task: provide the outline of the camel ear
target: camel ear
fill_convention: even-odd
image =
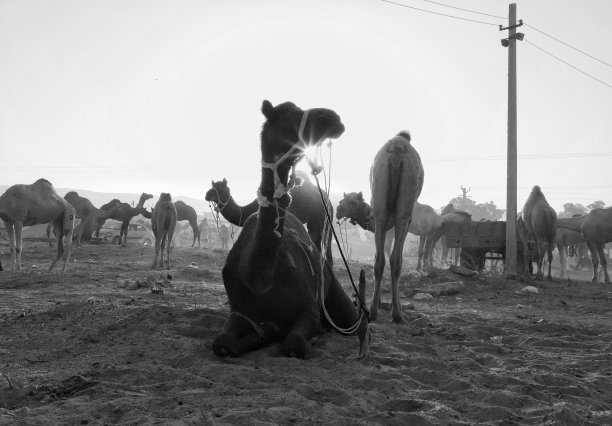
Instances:
[[[343,198],[346,198],[346,194],[347,193],[343,192]]]
[[[359,192],[358,195],[358,199],[362,201],[363,201],[363,196],[362,192]]]
[[[214,180],[211,180],[211,184],[214,188]]]
[[[271,116],[273,112],[274,108],[270,101],[266,100],[264,100],[262,104],[262,108],[261,109],[264,116],[269,119]]]
[[[227,185],[227,181],[225,177],[223,180],[223,184],[226,185]]]

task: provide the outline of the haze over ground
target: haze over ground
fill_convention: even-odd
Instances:
[[[460,186],[471,189],[468,195],[478,202],[492,201],[505,209],[506,167],[507,50],[499,42],[508,35],[496,26],[507,25],[508,2],[496,0],[439,1],[454,8],[422,0],[397,1],[400,5],[378,0],[214,1],[6,1],[0,2],[0,137],[4,162],[0,170],[0,184],[31,183],[43,176],[57,187],[121,193],[162,192],[202,199],[212,180],[227,179],[237,201],[252,201],[259,181],[259,133],[263,118],[259,109],[264,98],[275,104],[289,100],[303,108],[326,106],[339,112],[348,130],[332,145],[332,192],[362,191],[369,200],[368,172],[373,158],[380,146],[400,130],[408,128],[425,167],[425,183],[420,201],[438,208],[460,194]],[[558,212],[566,202],[588,204],[598,199],[612,205],[612,176],[610,138],[612,131],[612,58],[610,54],[612,3],[606,0],[572,1],[517,2],[525,40],[518,45],[518,205],[520,209],[533,185],[538,184]],[[586,56],[565,44],[592,55]]]

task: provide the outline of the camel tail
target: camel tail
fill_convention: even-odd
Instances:
[[[403,162],[398,159],[393,159],[389,162],[388,187],[388,193],[386,198],[387,204],[387,211],[391,212],[395,211],[395,207],[400,189],[401,175],[403,171]]]

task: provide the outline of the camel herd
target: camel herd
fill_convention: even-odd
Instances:
[[[238,355],[264,346],[274,341],[281,341],[281,350],[286,355],[303,357],[309,341],[324,327],[332,327],[344,334],[360,336],[360,356],[367,354],[369,341],[368,321],[377,318],[386,252],[389,256],[392,294],[391,315],[394,322],[403,323],[398,287],[404,242],[409,232],[419,236],[418,269],[433,267],[432,252],[437,241],[444,238],[445,223],[471,221],[471,215],[448,206],[438,215],[432,207],[418,202],[424,182],[423,165],[407,131],[401,131],[382,146],[375,157],[370,172],[371,203],[366,203],[361,192],[345,193],[336,210],[336,218],[348,220],[374,233],[376,251],[374,265],[375,290],[369,311],[365,307],[359,291],[357,307],[345,293],[333,273],[331,251],[331,206],[323,193],[305,176],[295,172],[295,165],[303,158],[306,147],[318,147],[324,139],[341,137],[345,128],[336,112],[323,108],[303,110],[289,101],[275,106],[265,100],[261,106],[265,120],[261,134],[261,180],[256,199],[242,207],[233,200],[226,180],[214,182],[205,196],[229,222],[243,229],[227,257],[223,277],[231,312],[223,331],[214,341],[213,350],[218,356]],[[187,220],[193,231],[193,247],[200,237],[195,209],[180,201],[173,203],[170,194],[163,192],[151,212],[143,206],[152,195],[144,192],[135,208],[116,199],[97,209],[89,200],[71,191],[62,199],[47,180],[40,179],[31,185],[13,185],[0,198],[0,214],[9,236],[12,270],[21,270],[22,226],[48,223],[57,238],[57,254],[49,269],[53,268],[64,252],[63,239],[66,245],[65,271],[70,257],[75,219],[96,224],[96,235],[106,219],[114,219],[122,222],[120,237],[126,242],[129,221],[139,213],[150,219],[155,237],[155,257],[152,267],[170,268],[170,243],[178,220]],[[567,255],[566,246],[584,241],[590,250],[594,269],[593,280],[597,280],[598,264],[602,265],[605,281],[609,283],[604,245],[612,240],[612,208],[594,210],[587,215],[568,219],[559,219],[538,185],[534,187],[517,218],[517,230],[525,265],[537,264],[536,278],[543,278],[545,253],[548,261],[547,279],[551,280],[552,249],[558,246],[564,274]],[[82,225],[76,235],[77,245],[81,243]]]

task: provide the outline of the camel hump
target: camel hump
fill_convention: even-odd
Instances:
[[[392,139],[387,142],[385,152],[392,157],[401,157],[409,155],[410,147],[410,139],[399,135],[397,135]]]
[[[403,138],[408,142],[412,141],[411,140],[411,136],[408,130],[401,130],[397,135],[398,137],[402,137]]]
[[[34,183],[37,184],[43,184],[50,185],[52,186],[51,182],[46,179],[42,178],[40,178]]]

